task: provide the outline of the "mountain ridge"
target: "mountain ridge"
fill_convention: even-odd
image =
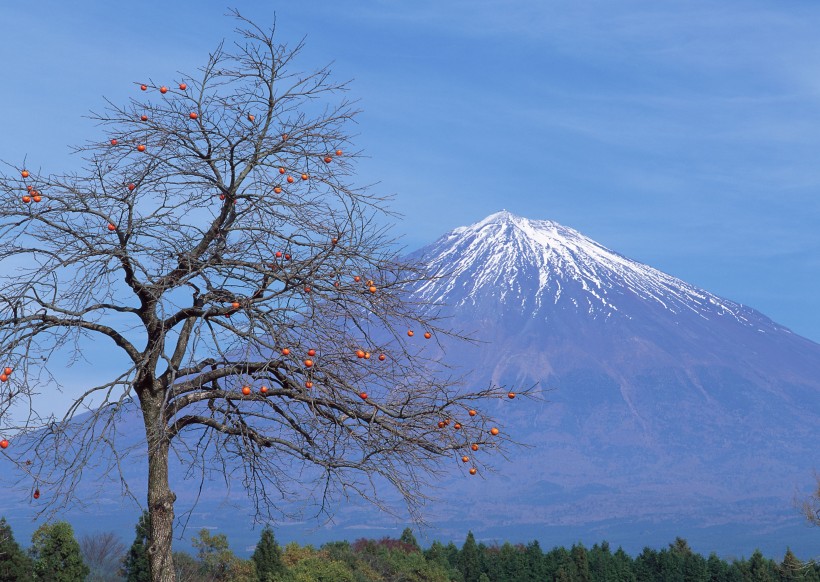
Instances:
[[[455,238],[468,240],[469,246],[467,250],[462,245],[454,251],[469,251],[467,259],[457,260],[452,274],[457,276],[479,261],[485,266],[501,267],[499,276],[514,273],[520,264],[481,260],[487,253],[487,245],[507,244],[516,247],[519,252],[516,258],[523,258],[538,266],[540,287],[536,292],[536,296],[547,289],[553,293],[555,303],[561,300],[562,290],[561,281],[573,280],[579,283],[584,291],[596,301],[589,301],[590,306],[620,311],[618,306],[606,301],[607,290],[613,288],[613,274],[617,275],[633,293],[644,299],[652,300],[669,309],[663,299],[696,311],[691,304],[722,313],[729,313],[740,321],[746,321],[741,313],[751,310],[747,307],[720,297],[643,263],[632,260],[607,248],[577,231],[550,220],[532,220],[501,210],[472,225],[458,227],[445,234],[436,241],[411,255],[417,257],[427,249],[432,249],[436,257],[430,265],[435,269],[442,260],[450,259],[450,253],[439,250]],[[428,282],[415,289],[421,297],[431,300],[436,283]],[[486,283],[487,276],[475,280],[476,287]],[[766,322],[780,329],[788,329],[765,318]],[[445,294],[446,290],[435,289],[439,297]],[[499,231],[488,236],[485,231],[494,230]]]

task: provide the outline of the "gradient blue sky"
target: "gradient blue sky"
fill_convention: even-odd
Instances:
[[[551,219],[577,229],[610,248],[721,295],[752,306],[804,336],[820,342],[820,195],[820,3],[814,1],[695,0],[662,2],[607,0],[576,2],[498,0],[465,2],[460,0],[271,2],[238,0],[233,5],[259,22],[270,22],[276,13],[280,41],[291,43],[308,37],[301,63],[306,69],[333,61],[336,78],[353,79],[351,96],[361,99],[356,143],[369,157],[360,163],[361,184],[379,181],[379,191],[397,194],[393,207],[403,215],[395,230],[409,250],[427,243],[456,226],[472,223],[502,208],[531,218]],[[64,2],[0,3],[0,159],[56,171],[79,167],[66,146],[99,136],[99,130],[82,115],[102,107],[103,95],[119,103],[134,94],[136,81],[174,82],[178,71],[194,72],[221,38],[231,36],[234,25],[221,2]]]

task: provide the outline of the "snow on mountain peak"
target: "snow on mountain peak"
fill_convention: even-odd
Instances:
[[[674,313],[691,312],[708,319],[711,315],[728,315],[748,325],[748,315],[755,312],[738,304],[718,297],[640,262],[634,261],[608,249],[577,231],[552,221],[528,219],[502,210],[474,224],[456,228],[431,245],[413,254],[422,258],[441,279],[430,280],[416,290],[426,300],[453,306],[476,304],[482,299],[495,301],[507,307],[537,317],[558,309],[582,310],[597,318],[620,314],[628,318],[636,300]]]

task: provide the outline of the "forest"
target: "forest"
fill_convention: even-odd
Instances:
[[[241,558],[232,551],[227,536],[203,529],[191,539],[195,554],[181,551],[174,552],[175,575],[178,582],[542,582],[632,582],[650,581],[715,582],[820,581],[820,562],[800,560],[788,549],[780,562],[765,557],[756,549],[749,558],[726,560],[713,553],[706,557],[694,552],[680,536],[660,550],[647,547],[633,558],[619,547],[613,551],[605,540],[588,548],[579,542],[568,548],[559,545],[545,552],[537,540],[525,544],[479,544],[470,531],[460,548],[454,543],[435,542],[423,549],[409,527],[398,538],[364,539],[329,542],[318,548],[293,542],[280,546],[271,527],[265,527],[249,560]],[[75,537],[71,525],[65,521],[44,524],[34,534],[27,550],[16,541],[6,518],[0,519],[0,582],[24,582],[40,580],[106,582],[111,581],[150,582],[147,548],[149,519],[145,513],[136,526],[135,537],[129,548],[113,532]]]

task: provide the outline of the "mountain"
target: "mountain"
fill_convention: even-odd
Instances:
[[[457,228],[408,258],[426,262],[434,279],[412,289],[418,298],[433,302],[448,327],[472,334],[476,344],[442,338],[422,344],[429,358],[447,358],[471,385],[504,384],[514,391],[536,386],[539,397],[506,399],[488,404],[504,424],[504,435],[527,446],[509,449],[507,458],[496,456],[472,478],[456,460],[450,477],[431,484],[432,501],[425,512],[430,527],[420,536],[462,542],[469,529],[480,542],[540,540],[542,547],[608,541],[636,554],[645,546],[661,547],[682,535],[696,551],[731,556],[750,555],[755,548],[780,559],[788,545],[801,559],[815,556],[820,531],[812,538],[793,503],[797,493],[809,491],[820,460],[815,448],[820,439],[820,347],[750,308],[712,294],[610,250],[570,228],[549,221],[531,220],[500,211],[473,225]],[[311,520],[276,525],[278,539],[314,542],[398,534],[407,523],[350,499],[339,505],[333,522],[322,526]],[[240,552],[256,543],[259,531],[251,531],[242,489],[222,490],[216,481],[203,489],[196,510],[187,516],[187,539],[201,527],[218,527]],[[77,530],[117,529],[130,541],[138,513],[133,505],[122,505],[119,487],[100,488],[89,478],[83,482],[95,501],[86,513],[69,513]],[[186,485],[182,467],[173,469],[180,515],[200,493],[198,481]],[[0,512],[17,519],[32,512],[9,497],[0,500]],[[127,465],[136,491],[144,481],[144,465],[137,461]],[[138,435],[140,419],[134,414],[121,420],[121,433]]]
[[[412,256],[425,260],[440,278],[417,287],[421,298],[439,304],[451,327],[472,331],[483,343],[446,355],[470,372],[469,381],[523,387],[539,384],[547,401],[503,402],[515,439],[535,447],[517,453],[490,487],[471,485],[476,512],[486,529],[503,522],[535,532],[541,527],[561,525],[608,535],[613,543],[629,528],[645,531],[675,523],[697,548],[738,553],[760,546],[782,554],[787,544],[809,551],[806,531],[794,506],[795,492],[809,488],[819,460],[815,447],[820,433],[820,347],[750,308],[712,294],[610,250],[574,230],[550,221],[538,221],[500,212],[470,226],[457,228]],[[505,498],[504,504],[486,503],[480,492]]]

